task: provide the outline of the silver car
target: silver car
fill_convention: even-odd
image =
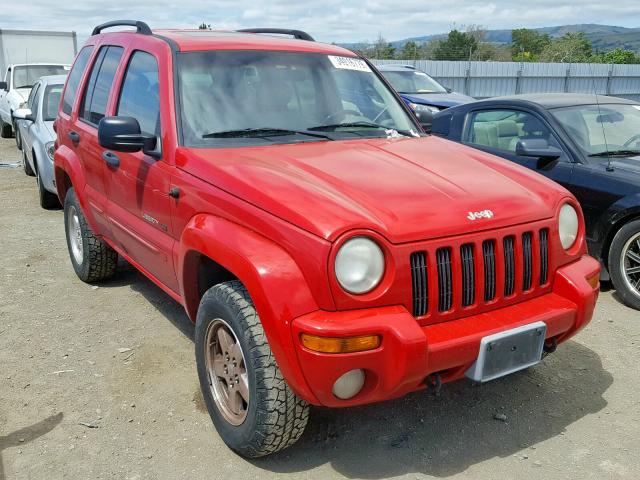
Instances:
[[[53,122],[56,117],[64,85],[67,75],[43,76],[33,87],[26,103],[13,113],[22,143],[22,154],[25,173],[30,176],[35,176],[39,191],[40,205],[46,209],[58,208],[60,204],[58,199],[53,170],[53,157],[56,135],[53,129]]]

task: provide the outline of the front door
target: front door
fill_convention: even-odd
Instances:
[[[158,62],[155,56],[144,51],[136,50],[131,53],[121,84],[115,108],[115,115],[135,118],[139,123],[143,133],[156,136],[158,143],[158,155],[150,156],[142,152],[128,153],[107,151],[103,148],[100,154],[107,154],[112,160],[106,171],[106,183],[109,200],[108,212],[114,238],[127,255],[148,273],[175,292],[179,291],[172,255],[174,241],[171,223],[171,205],[169,193],[172,167],[161,158],[161,134]]]
[[[537,172],[569,188],[574,164],[572,160],[546,122],[536,114],[519,109],[503,108],[497,107],[473,111],[469,113],[462,139],[464,143],[517,163]],[[516,155],[516,147],[519,141],[528,139],[545,139],[549,144],[563,151],[561,157],[550,161],[545,159]]]

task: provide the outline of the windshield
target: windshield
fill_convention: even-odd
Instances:
[[[441,85],[436,81],[424,72],[411,70],[405,71],[383,71],[382,73],[397,91],[403,93],[447,93],[446,88]]]
[[[68,73],[69,67],[58,65],[26,65],[14,67],[13,76],[13,89],[26,88],[30,88],[38,81],[40,77],[52,75],[65,75]]]
[[[593,155],[628,151],[629,155],[633,155],[634,151],[640,152],[640,105],[608,104],[595,105],[595,104],[554,109],[550,111],[563,126],[567,132],[587,155]]]
[[[56,119],[58,108],[60,103],[63,85],[48,85],[45,90],[43,100],[43,121],[52,121]]]
[[[182,53],[178,57],[178,68],[181,123],[184,144],[188,146],[225,146],[335,140],[349,138],[401,135],[417,135],[415,125],[394,95],[361,59],[312,53],[261,51],[210,51]]]

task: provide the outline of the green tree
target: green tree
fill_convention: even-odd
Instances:
[[[200,24],[198,28],[201,30],[211,30],[211,25],[204,22],[201,24]]]
[[[583,32],[570,32],[557,39],[555,39],[540,53],[540,60],[547,62],[572,63],[584,63],[590,61],[592,57],[592,46],[590,41]]]
[[[399,54],[399,59],[406,60],[415,60],[420,58],[420,50],[416,42],[412,41],[408,41],[403,47]]]
[[[523,28],[512,30],[511,56],[514,61],[536,61],[540,55],[552,42],[548,34],[541,34],[535,30]]]
[[[617,48],[608,52],[607,52],[600,56],[600,60],[602,63],[615,64],[636,64],[640,63],[640,57],[633,52],[633,51],[620,48]]]
[[[378,59],[393,59],[395,56],[395,48],[380,35],[373,47],[373,58]]]
[[[473,54],[478,48],[478,42],[475,37],[471,34],[459,31],[454,29],[448,34],[447,38],[440,41],[434,51],[434,55],[437,60],[467,60],[471,58]]]

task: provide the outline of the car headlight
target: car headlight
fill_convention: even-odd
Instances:
[[[409,103],[409,105],[414,111],[419,112],[419,111],[428,112],[435,114],[439,112],[441,110],[437,107],[428,105],[418,104],[411,102],[413,103]]]
[[[337,253],[335,260],[335,274],[338,281],[342,288],[347,291],[354,294],[362,294],[370,291],[378,285],[382,278],[385,266],[384,255],[380,247],[372,239],[362,236],[357,236],[345,242]]]
[[[45,145],[45,149],[48,157],[52,160],[54,159],[54,155],[55,149],[54,142],[49,142]]]
[[[573,246],[577,238],[579,226],[579,217],[574,207],[567,203],[561,207],[558,220],[559,224],[559,235],[561,243],[564,249],[568,249]]]

